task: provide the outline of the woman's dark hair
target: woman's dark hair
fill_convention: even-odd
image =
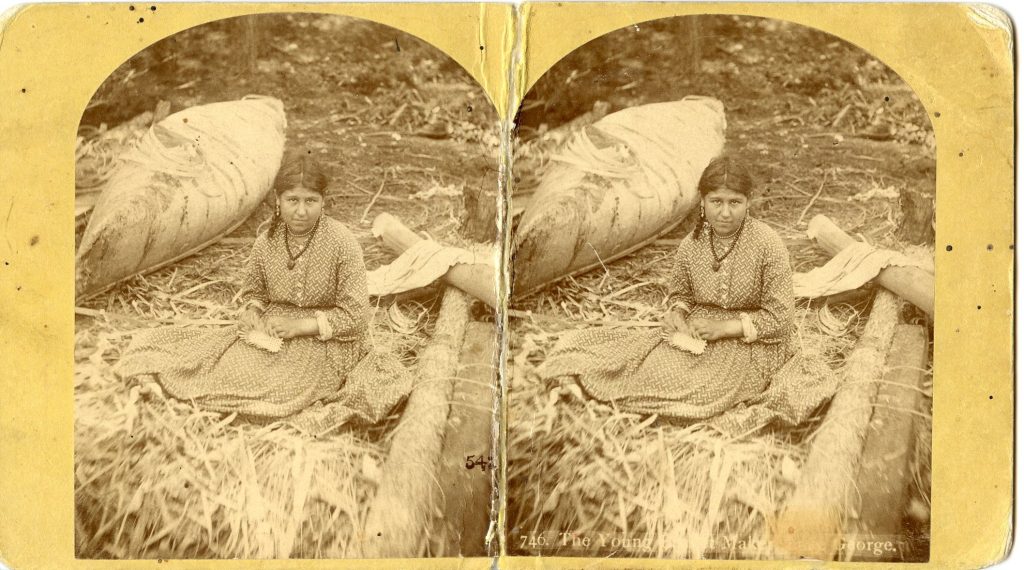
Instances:
[[[728,155],[722,155],[712,160],[704,171],[698,184],[698,192],[702,198],[712,191],[727,189],[743,195],[749,198],[753,192],[754,186],[753,179],[746,167],[741,163]],[[699,220],[693,233],[693,239],[698,239],[705,223],[704,213],[702,208]]]
[[[279,195],[283,192],[300,186],[324,195],[328,184],[328,178],[323,169],[309,151],[286,153],[273,184],[275,195]],[[268,232],[268,237],[273,238],[280,221],[279,210],[275,206],[275,211]]]

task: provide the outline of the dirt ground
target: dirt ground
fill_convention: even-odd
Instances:
[[[894,228],[896,205],[894,200],[847,201],[851,197],[874,188],[893,191],[907,186],[934,195],[934,137],[927,113],[911,89],[892,70],[856,46],[825,33],[779,20],[733,16],[699,16],[657,20],[609,33],[575,50],[549,70],[528,93],[519,112],[519,132],[525,141],[593,109],[596,102],[608,103],[611,110],[698,95],[716,97],[725,104],[727,123],[727,151],[744,159],[758,181],[762,193],[751,213],[772,223],[786,238],[801,235],[805,222],[820,212],[833,217],[846,231],[883,241]],[[821,196],[800,219],[803,208],[822,184]]]
[[[900,194],[904,191],[935,197],[935,147],[932,120],[912,90],[895,72],[857,46],[826,33],[785,21],[741,16],[708,15],[662,19],[617,30],[576,49],[547,71],[525,96],[516,123],[521,143],[531,141],[602,106],[606,113],[633,106],[680,99],[690,95],[712,96],[724,102],[727,123],[726,151],[742,159],[754,175],[757,191],[749,213],[771,225],[789,244],[794,271],[807,271],[829,259],[806,238],[807,223],[817,214],[827,215],[849,234],[879,246],[907,250],[932,261],[932,243],[907,244],[898,233],[901,220]],[[617,263],[628,279],[660,278],[683,231],[682,225],[657,243]],[[561,299],[553,287],[544,293],[513,301],[516,309],[542,311]],[[521,183],[536,178],[536,156],[518,155],[513,162],[514,177]],[[602,280],[598,271],[583,279]],[[920,312],[910,318],[923,323]]]
[[[184,31],[151,46],[119,66],[97,91],[83,115],[82,127],[111,127],[167,101],[173,112],[198,104],[237,99],[249,94],[269,95],[283,100],[288,123],[286,148],[306,148],[316,153],[330,174],[327,213],[347,224],[361,241],[369,269],[392,259],[369,233],[373,218],[383,212],[390,212],[414,230],[448,242],[457,241],[464,189],[497,190],[498,143],[497,114],[480,86],[450,58],[419,39],[386,26],[342,16],[306,14],[274,14],[220,20]],[[130,282],[111,293],[88,302],[87,307],[121,310],[136,300],[131,293],[177,276],[222,275],[224,281],[205,289],[206,301],[229,302],[238,280],[235,274],[249,251],[247,240],[255,236],[258,226],[272,215],[272,194],[263,205],[225,241],[168,268]]]

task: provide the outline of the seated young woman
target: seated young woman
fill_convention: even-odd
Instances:
[[[681,241],[669,280],[669,308],[663,331],[598,328],[575,331],[562,338],[539,370],[541,378],[574,377],[590,396],[632,412],[653,413],[684,420],[704,421],[730,431],[754,429],[775,418],[798,424],[835,391],[835,378],[822,360],[797,354],[791,339],[794,331],[794,298],[789,253],[776,231],[748,214],[754,183],[747,170],[734,159],[724,155],[710,162],[699,183],[701,215],[695,230]]]
[[[266,418],[284,418],[314,407],[320,411],[317,423],[341,424],[353,415],[367,422],[380,421],[411,388],[410,377],[398,360],[368,348],[367,334],[370,311],[362,249],[346,226],[324,214],[324,194],[329,181],[319,165],[306,153],[285,157],[274,184],[276,210],[267,230],[260,233],[254,243],[239,295],[244,305],[238,325],[220,329],[160,328],[136,335],[117,369],[122,377],[153,375],[170,396],[195,403],[205,409]],[[254,327],[282,340],[276,352],[247,343],[244,338]],[[333,406],[330,414],[322,411],[325,403]]]

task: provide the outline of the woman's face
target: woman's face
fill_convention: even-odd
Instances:
[[[746,216],[748,207],[748,198],[742,194],[728,189],[719,189],[707,193],[702,199],[706,218],[718,235],[730,235],[736,231]]]
[[[281,217],[293,234],[303,234],[309,231],[320,217],[323,206],[323,197],[319,192],[299,186],[280,193],[277,198],[277,204],[279,208]]]

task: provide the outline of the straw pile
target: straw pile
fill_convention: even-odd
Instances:
[[[280,422],[260,424],[223,414],[203,411],[188,403],[164,397],[155,382],[127,384],[111,372],[134,330],[155,325],[216,326],[231,322],[236,281],[247,252],[233,243],[212,247],[194,259],[132,281],[108,297],[76,310],[85,316],[76,321],[75,386],[75,451],[76,555],[85,558],[338,558],[356,554],[355,532],[362,529],[381,476],[381,470],[401,408],[378,427],[351,426],[324,437],[307,436]],[[375,313],[370,332],[372,346],[397,354],[408,367],[433,330],[430,308],[407,302]]]
[[[148,558],[217,558],[338,557],[347,554],[352,530],[360,528],[365,515],[365,504],[373,492],[382,457],[381,444],[368,433],[350,432],[321,441],[309,441],[281,425],[256,426],[195,409],[186,404],[150,395],[149,385],[128,390],[107,375],[81,378],[76,429],[76,511],[77,554],[81,557]]]
[[[370,428],[355,426],[322,438],[307,436],[278,421],[261,425],[224,414],[203,411],[187,403],[164,397],[157,383],[145,382],[127,385],[110,371],[119,354],[119,333],[79,332],[75,381],[76,409],[76,540],[78,557],[151,558],[340,558],[356,553],[354,532],[362,529],[382,473],[381,469],[400,410],[381,426]],[[377,346],[410,342],[407,336],[377,329],[373,335]]]
[[[629,257],[605,270],[562,282],[563,286],[526,300],[515,315],[511,352],[508,431],[509,546],[517,554],[686,558],[769,559],[783,555],[772,545],[773,522],[794,489],[825,410],[798,429],[775,428],[731,439],[701,424],[686,426],[622,411],[585,397],[575,383],[544,385],[533,372],[564,329],[585,326],[658,326],[657,318],[665,312],[663,280],[677,241],[661,240],[641,256]],[[867,321],[870,295],[864,294],[823,309],[822,301],[798,303],[796,343],[806,351],[822,355],[833,369],[840,369]],[[809,242],[788,240],[796,264],[813,265],[818,256]],[[592,540],[586,548],[572,537]]]
[[[658,318],[665,310],[664,275],[677,241],[661,239],[643,255],[627,258],[598,272],[563,281],[558,288],[529,298],[513,311],[509,392],[508,443],[509,549],[520,555],[618,556],[684,558],[769,559],[789,556],[775,545],[775,522],[794,492],[814,443],[818,440],[827,408],[819,411],[806,425],[793,429],[775,426],[758,433],[729,438],[701,424],[689,426],[624,412],[606,404],[588,399],[576,384],[544,385],[533,372],[565,329],[589,326],[659,327]],[[833,370],[844,369],[869,318],[873,293],[867,287],[829,301],[797,302],[796,344],[806,352],[822,355]],[[905,519],[922,528],[926,558],[930,468],[930,402],[923,402],[924,409],[914,414],[919,440],[912,468],[911,499]],[[821,263],[823,256],[809,241],[789,238],[788,243],[794,265],[803,270]],[[903,319],[920,318],[912,309]]]
[[[541,532],[568,531],[602,541],[605,549],[586,548],[586,555],[686,558],[773,558],[770,522],[793,490],[808,450],[804,444],[809,429],[780,431],[732,439],[701,425],[682,427],[650,417],[622,412],[611,406],[585,398],[576,384],[548,387],[530,377],[531,362],[553,344],[554,336],[540,331],[526,334],[510,387],[509,456],[510,531],[513,548],[530,545],[528,538],[522,545],[519,538]],[[571,554],[572,548],[559,548],[563,554]]]

